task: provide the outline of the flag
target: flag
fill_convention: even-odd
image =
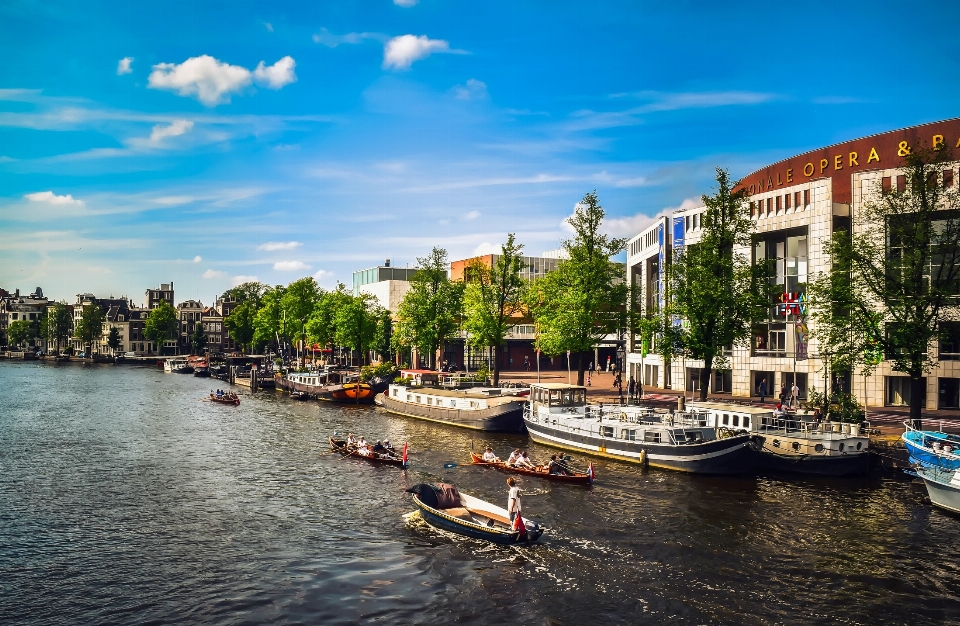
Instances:
[[[526,534],[526,530],[525,525],[520,514],[517,514],[514,520],[513,529],[518,532],[521,536]]]
[[[403,468],[407,466],[408,451],[408,447],[406,442],[404,442],[404,444],[402,454],[402,460]]]
[[[589,478],[589,482],[591,483],[594,481],[595,475],[593,465],[591,460],[588,467],[587,474]]]

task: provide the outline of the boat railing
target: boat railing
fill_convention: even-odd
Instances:
[[[840,434],[852,436],[859,436],[871,427],[867,421],[859,424],[828,421],[805,420],[797,416],[788,416],[782,417],[762,417],[760,422],[757,426],[757,432],[765,434],[774,434],[808,436],[813,436],[827,434]]]

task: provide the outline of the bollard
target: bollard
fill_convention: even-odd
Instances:
[[[677,400],[677,411],[682,413],[685,409],[685,396],[680,396]]]

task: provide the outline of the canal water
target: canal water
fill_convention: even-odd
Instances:
[[[202,401],[221,382],[136,367],[0,362],[0,624],[231,624],[296,623],[622,624],[630,623],[873,624],[957,623],[960,618],[960,519],[931,509],[922,485],[890,478],[831,480],[773,476],[701,477],[596,460],[597,482],[591,489],[524,479],[524,513],[548,527],[539,546],[497,547],[447,534],[402,516],[414,510],[404,488],[422,481],[452,481],[467,492],[505,504],[505,474],[467,466],[470,451],[491,443],[501,454],[526,445],[535,459],[551,453],[521,436],[482,434],[386,415],[374,408],[295,402],[280,394],[243,395],[239,408]],[[376,467],[327,453],[327,436],[348,431],[412,445],[411,469]]]

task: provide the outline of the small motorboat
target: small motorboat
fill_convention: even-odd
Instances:
[[[960,469],[960,435],[950,434],[937,431],[914,430],[909,423],[905,423],[906,429],[901,438],[908,451],[911,462],[922,466],[955,470]]]
[[[933,505],[955,513],[960,513],[960,470],[934,466],[928,466],[920,464],[915,467],[914,471],[909,473],[922,479],[926,486],[928,494]]]
[[[210,401],[223,404],[236,405],[240,405],[240,400],[236,393],[225,393],[227,394],[218,395],[214,393],[210,393]]]
[[[208,367],[204,366],[197,366],[194,370],[193,375],[196,377],[210,377],[210,372]]]
[[[348,446],[346,440],[329,438],[331,451],[339,453],[346,457],[353,457],[363,459],[371,462],[405,467],[406,464],[403,458],[395,453],[380,453],[362,454],[354,446]]]
[[[309,400],[309,394],[305,392],[299,391],[295,391],[290,394],[290,398],[295,400],[304,401]]]
[[[536,541],[543,534],[543,528],[533,520],[522,517],[524,531],[515,529],[510,521],[509,514],[506,510],[474,497],[459,492],[455,485],[442,483],[437,485],[421,483],[406,490],[414,494],[413,500],[425,522],[435,527],[461,535],[505,545]]]
[[[482,456],[475,453],[471,453],[472,459],[472,464],[492,467],[503,471],[541,478],[560,482],[580,484],[591,484],[594,479],[593,472],[565,474],[552,474],[543,466],[538,466],[538,468],[533,470],[523,468],[513,467],[502,461],[496,462],[488,462],[483,460]]]

